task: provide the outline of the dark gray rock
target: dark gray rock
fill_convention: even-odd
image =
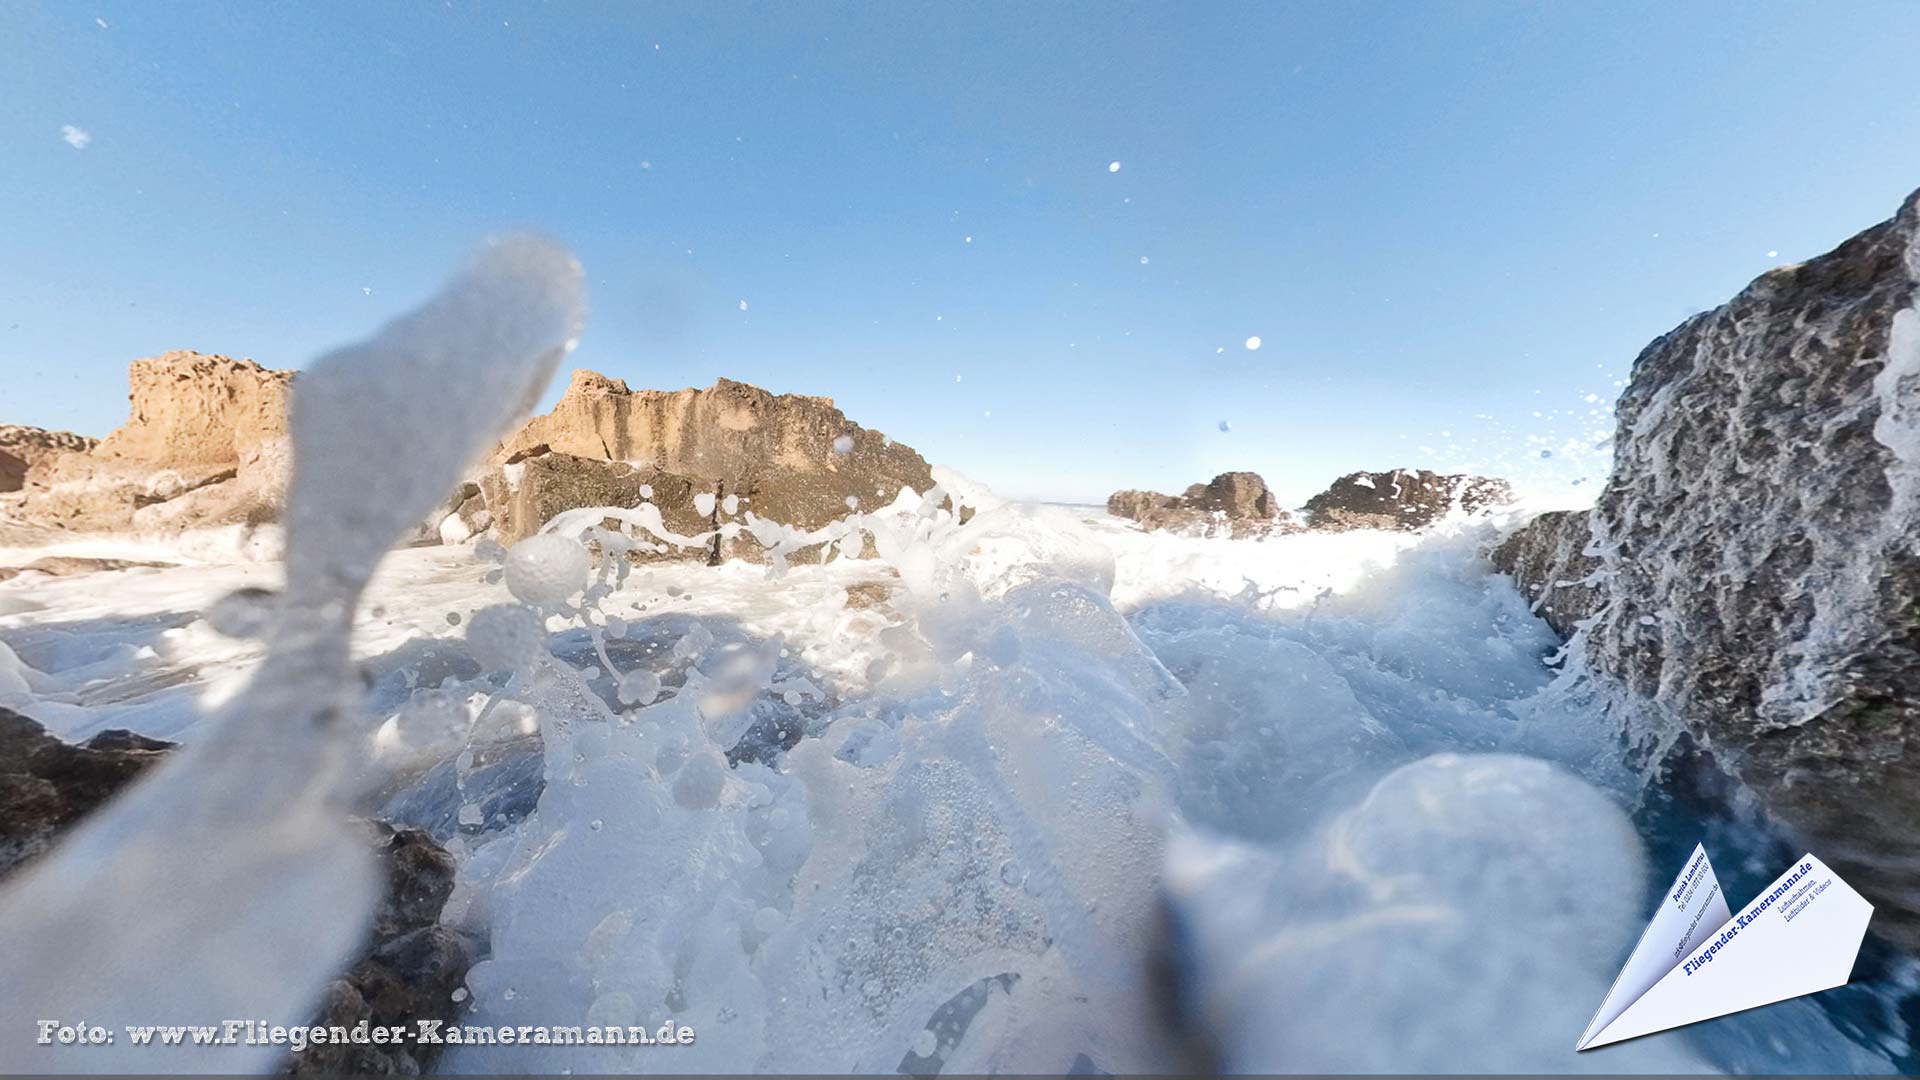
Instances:
[[[1618,408],[1614,471],[1594,510],[1593,534],[1604,559],[1603,600],[1585,643],[1587,662],[1677,719],[1757,794],[1773,819],[1788,827],[1880,909],[1875,928],[1907,947],[1920,947],[1920,311],[1920,192],[1893,217],[1807,263],[1773,269],[1723,306],[1690,319],[1643,350]]]
[[[387,876],[387,892],[375,913],[364,957],[345,975],[329,985],[313,1024],[352,1029],[363,1020],[374,1026],[400,1025],[412,1030],[421,1019],[454,1022],[461,1009],[453,1000],[478,952],[475,944],[437,921],[453,889],[456,866],[452,856],[424,832],[369,823],[370,837]],[[292,1056],[283,1072],[292,1076],[419,1075],[431,1066],[439,1047],[408,1042],[385,1045],[328,1042]]]
[[[1589,511],[1554,511],[1541,514],[1507,536],[1488,556],[1496,570],[1511,575],[1532,602],[1534,611],[1565,638],[1573,633],[1579,622],[1597,611],[1606,594],[1594,576],[1603,567],[1599,556],[1586,554],[1591,544]]]
[[[1339,478],[1326,490],[1310,498],[1305,505],[1308,528],[1320,531],[1345,531],[1359,529],[1416,530],[1434,523],[1456,508],[1472,514],[1512,502],[1511,487],[1502,479],[1455,474],[1445,475],[1426,470],[1398,469],[1384,472],[1355,472]]]

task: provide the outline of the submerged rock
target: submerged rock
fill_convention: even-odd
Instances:
[[[387,891],[373,919],[364,953],[347,973],[329,985],[315,1024],[350,1028],[365,1019],[374,1025],[404,1025],[411,1031],[418,1019],[454,1020],[461,1008],[452,1000],[475,956],[471,942],[437,923],[453,887],[456,867],[452,856],[425,832],[368,822],[369,838],[385,871]],[[174,745],[123,730],[103,731],[82,745],[64,743],[28,717],[0,707],[0,880],[55,846],[67,830],[172,751]],[[436,1047],[411,1043],[385,1045],[314,1045],[289,1059],[284,1071],[293,1075],[417,1075],[431,1063]]]
[[[1196,536],[1244,538],[1299,531],[1289,514],[1282,509],[1260,475],[1246,470],[1219,474],[1207,483],[1190,485],[1180,497],[1148,491],[1126,490],[1113,493],[1107,501],[1108,513],[1140,522],[1142,528]]]
[[[1592,665],[1681,720],[1760,797],[1764,806],[1881,909],[1875,928],[1908,947],[1920,946],[1920,310],[1920,192],[1895,215],[1809,262],[1772,269],[1720,308],[1693,317],[1643,350],[1619,404],[1613,475],[1594,509],[1592,533],[1602,566],[1584,655]],[[1568,576],[1552,559],[1514,562],[1516,575],[1529,586]],[[1561,525],[1536,521],[1515,544],[1542,551]]]
[[[1384,472],[1355,472],[1339,478],[1328,489],[1310,498],[1305,505],[1308,526],[1314,530],[1341,531],[1358,529],[1415,530],[1434,523],[1455,509],[1473,514],[1512,502],[1512,491],[1506,480],[1461,474],[1445,475],[1426,470],[1397,469]]]

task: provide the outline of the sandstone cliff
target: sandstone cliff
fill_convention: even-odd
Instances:
[[[521,538],[558,510],[584,505],[636,505],[648,489],[672,526],[696,533],[749,514],[796,527],[812,529],[848,514],[851,499],[868,507],[893,501],[903,486],[925,492],[933,483],[929,464],[910,448],[848,420],[829,398],[774,393],[723,378],[710,388],[672,391],[632,390],[622,381],[588,371],[576,371],[567,390],[550,414],[534,418],[496,448],[493,469],[480,481],[496,537],[506,543]],[[713,557],[756,557],[761,545],[744,533]],[[697,494],[704,509],[687,515]],[[686,558],[678,549],[660,554]]]
[[[54,431],[22,425],[0,425],[0,493],[16,491],[23,487],[27,473],[42,462],[68,453],[85,451],[95,446],[98,440],[64,431]]]
[[[129,371],[131,414],[128,422],[95,445],[40,459],[26,474],[18,514],[29,522],[85,530],[180,526],[277,520],[287,474],[287,408],[293,372],[267,370],[252,361],[178,350],[132,363]]]
[[[1691,318],[1643,350],[1619,405],[1613,475],[1592,513],[1591,533],[1600,568],[1584,656],[1599,670],[1676,717],[1755,791],[1776,820],[1792,828],[1885,913],[1874,925],[1909,947],[1920,946],[1920,309],[1920,192],[1893,217],[1807,263],[1773,269],[1720,308]],[[1570,524],[1542,518],[1509,544],[1543,557],[1507,562],[1527,586],[1582,577],[1571,546],[1553,538]]]

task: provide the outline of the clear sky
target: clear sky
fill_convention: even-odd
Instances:
[[[1812,256],[1888,215],[1920,180],[1919,3],[1828,3],[910,4],[0,3],[0,420],[104,434],[125,417],[125,363],[174,347],[297,366],[419,301],[486,234],[534,227],[574,246],[592,282],[592,314],[576,362],[646,387],[704,386],[720,375],[835,398],[850,415],[1012,495],[1098,500],[1115,487],[1178,488],[1228,468],[1254,468],[1296,501],[1346,470],[1402,466],[1478,467],[1542,484],[1605,474],[1593,436],[1640,346],[1775,264]]]

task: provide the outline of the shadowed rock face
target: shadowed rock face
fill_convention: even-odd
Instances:
[[[0,493],[18,491],[24,486],[26,475],[36,465],[64,454],[85,451],[96,445],[97,440],[65,431],[53,431],[22,425],[0,425]]]
[[[1362,529],[1415,530],[1434,523],[1455,508],[1471,513],[1512,502],[1512,491],[1505,480],[1465,475],[1443,475],[1427,470],[1393,470],[1385,472],[1357,472],[1344,476],[1305,503],[1309,529],[1331,531]]]
[[[1920,196],[1917,192],[1896,215],[1818,258],[1763,275],[1726,305],[1690,319],[1643,350],[1618,408],[1614,472],[1594,511],[1593,533],[1604,562],[1603,604],[1586,643],[1589,662],[1678,717],[1761,797],[1765,806],[1882,910],[1875,928],[1909,947],[1920,946],[1920,530]],[[1558,526],[1539,520],[1520,544],[1541,549]],[[1567,575],[1544,564],[1518,571],[1526,582]]]
[[[1222,473],[1205,484],[1192,484],[1180,497],[1148,491],[1130,490],[1115,492],[1107,501],[1107,511],[1113,515],[1138,521],[1144,529],[1169,531],[1193,536],[1249,537],[1297,531],[1289,515],[1281,509],[1260,474],[1244,471]]]
[[[666,528],[688,538],[714,530],[720,507],[703,516],[695,506],[695,494],[718,492],[719,482],[696,480],[659,469],[547,451],[504,466],[484,476],[480,485],[492,522],[493,536],[502,543],[511,544],[536,532],[542,524],[568,509],[597,506],[635,507],[648,500],[659,506]],[[637,558],[713,560],[717,555],[717,544],[695,549],[669,548],[659,551],[635,551]]]
[[[623,381],[577,370],[567,391],[551,413],[531,420],[495,450],[491,478],[482,482],[497,537],[505,541],[521,537],[560,510],[591,505],[637,506],[641,484],[651,487],[669,526],[688,535],[751,514],[807,530],[849,514],[849,498],[869,507],[892,502],[904,486],[923,493],[933,485],[930,467],[913,449],[849,421],[827,398],[776,394],[726,379],[709,388],[672,391],[630,390]],[[745,534],[728,542],[720,557],[758,558],[761,545]],[[709,516],[692,512],[692,495],[711,494],[721,509]],[[495,503],[510,487],[517,502]],[[700,552],[675,551],[672,557],[705,557]],[[705,520],[696,530],[686,514]]]
[[[131,414],[128,422],[95,445],[42,459],[26,472],[20,516],[31,522],[73,529],[164,528],[277,520],[287,477],[287,409],[293,372],[268,370],[251,361],[182,351],[135,361],[129,368]]]
[[[1585,554],[1591,543],[1591,514],[1586,511],[1555,511],[1540,514],[1525,526],[1511,533],[1489,555],[1495,569],[1512,576],[1533,603],[1533,610],[1564,637],[1572,635],[1578,623],[1597,611],[1605,595],[1601,583],[1591,577],[1603,567],[1599,557]]]

